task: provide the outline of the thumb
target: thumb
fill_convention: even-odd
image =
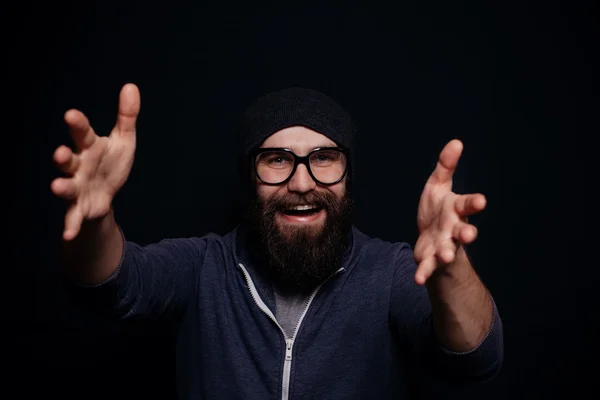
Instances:
[[[138,87],[134,84],[130,83],[123,86],[120,93],[119,99],[117,123],[115,129],[118,134],[122,136],[135,136],[137,116],[138,116],[140,109],[140,93]]]

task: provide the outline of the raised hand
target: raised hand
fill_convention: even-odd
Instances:
[[[477,238],[477,228],[467,222],[467,217],[483,210],[486,205],[486,198],[481,194],[470,194],[460,195],[452,192],[452,179],[463,149],[463,144],[458,140],[452,140],[444,148],[440,154],[437,166],[426,183],[419,204],[417,222],[419,235],[414,252],[415,260],[419,264],[414,278],[418,284],[424,284],[438,268],[450,268],[456,256],[457,249],[462,245],[471,243]]]
[[[54,194],[68,201],[69,205],[65,217],[63,239],[68,241],[74,239],[80,231],[83,221],[102,218],[110,212],[113,198],[126,181],[130,173],[134,158],[136,143],[136,122],[140,107],[140,90],[133,84],[126,84],[120,91],[117,121],[109,136],[98,136],[92,128],[86,116],[81,112],[73,109],[66,112],[64,117],[75,145],[75,152],[63,145],[56,149],[53,158],[57,166],[66,176],[54,180],[51,184],[51,189]]]

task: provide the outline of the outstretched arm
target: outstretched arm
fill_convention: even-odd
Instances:
[[[67,201],[67,209],[63,234],[64,262],[68,274],[78,282],[91,284],[101,282],[106,279],[116,270],[122,257],[123,241],[112,212],[112,200],[127,180],[133,163],[136,144],[136,122],[140,107],[140,96],[138,88],[133,83],[124,86],[120,93],[117,122],[109,136],[98,136],[92,128],[88,119],[83,113],[77,110],[68,110],[65,115],[75,147],[74,151],[65,145],[58,147],[54,154],[54,162],[65,175],[51,182],[51,189],[55,195]]]
[[[448,383],[464,383],[484,381],[493,377],[499,373],[503,360],[503,337],[502,324],[498,311],[492,301],[491,323],[483,328],[484,324],[476,322],[476,317],[472,320],[460,320],[458,319],[476,315],[482,309],[471,300],[469,291],[465,291],[458,287],[451,287],[451,291],[439,293],[440,298],[452,295],[453,291],[460,297],[451,300],[450,305],[440,309],[435,299],[437,294],[425,285],[420,285],[414,280],[417,269],[414,253],[407,244],[399,245],[396,257],[390,308],[390,320],[400,346],[406,352],[405,356],[412,361],[415,371],[425,372],[436,381],[442,381]],[[460,349],[452,344],[448,338],[454,338],[459,341],[472,336],[473,343]],[[470,306],[475,306],[477,310],[468,310]],[[478,340],[479,336],[482,332],[482,337]]]
[[[67,201],[63,239],[65,272],[70,277],[68,287],[76,292],[78,301],[87,302],[94,307],[110,313],[117,318],[140,316],[155,318],[179,314],[192,296],[195,272],[203,260],[206,243],[206,239],[189,239],[167,240],[145,247],[126,241],[115,219],[111,203],[115,195],[125,183],[131,171],[136,145],[136,121],[140,108],[140,96],[138,88],[132,84],[126,84],[120,92],[117,121],[109,136],[100,136],[95,133],[86,116],[78,110],[70,110],[64,115],[76,148],[61,146],[54,152],[54,160],[57,166],[65,175],[52,181],[51,188],[54,194]]]
[[[417,283],[426,285],[432,305],[433,324],[439,340],[450,350],[458,352],[466,352],[475,349],[491,329],[494,315],[494,308],[491,296],[475,271],[465,251],[464,246],[474,241],[477,235],[477,228],[467,222],[467,217],[483,210],[486,204],[486,198],[481,194],[458,195],[452,191],[452,178],[463,148],[462,142],[453,139],[442,150],[436,167],[426,184],[419,203],[418,218],[419,237],[415,247],[415,259],[419,265],[414,278]]]

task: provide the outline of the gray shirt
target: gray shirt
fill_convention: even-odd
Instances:
[[[288,338],[292,338],[297,324],[305,308],[311,294],[302,295],[304,294],[284,294],[280,292],[274,286],[275,303],[276,305],[275,316],[278,322],[283,329],[287,337]]]

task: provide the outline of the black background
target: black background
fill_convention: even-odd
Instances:
[[[583,135],[598,131],[587,119],[597,108],[592,87],[596,10],[553,2],[405,2],[381,9],[353,6],[251,8],[247,5],[91,1],[87,2],[9,5],[3,30],[7,66],[5,99],[6,136],[19,144],[5,149],[10,157],[7,176],[17,176],[17,185],[7,184],[7,199],[17,203],[8,211],[3,310],[7,322],[4,360],[18,399],[34,393],[73,398],[170,398],[174,393],[170,331],[155,325],[112,326],[89,315],[67,299],[61,291],[58,252],[65,206],[49,192],[49,184],[58,174],[50,161],[55,147],[71,143],[62,115],[70,107],[84,111],[99,134],[107,135],[115,122],[118,93],[123,84],[134,81],[141,90],[142,106],[138,124],[138,149],[131,177],[115,200],[116,216],[129,239],[145,244],[169,237],[199,236],[207,232],[226,233],[233,225],[238,190],[233,148],[239,116],[252,100],[265,92],[297,84],[324,91],[348,108],[360,128],[356,150],[356,225],[368,235],[415,244],[415,218],[419,195],[444,143],[456,137],[466,145],[454,182],[457,192],[484,192],[489,208],[472,220],[479,227],[480,237],[469,249],[478,272],[494,296],[505,324],[505,365],[498,379],[484,385],[444,393],[441,398],[561,398],[594,389],[598,313],[595,292],[599,278],[591,248],[583,245],[584,227],[593,213],[585,206],[583,189],[596,181],[584,178]]]

